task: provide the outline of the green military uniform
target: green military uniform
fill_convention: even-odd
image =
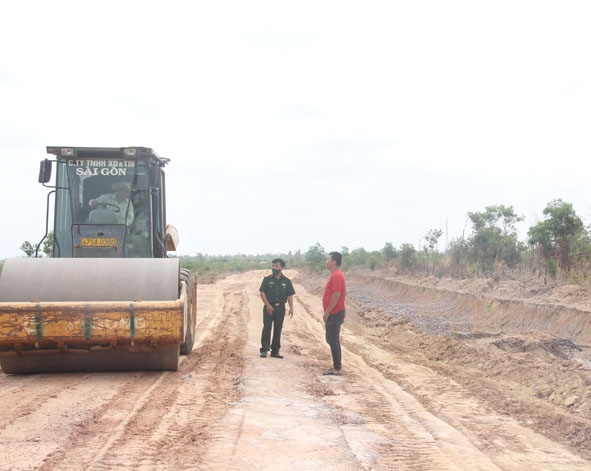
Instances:
[[[265,277],[262,282],[259,291],[264,292],[268,301],[272,306],[274,311],[272,315],[267,314],[265,305],[263,308],[263,327],[261,339],[261,354],[271,351],[273,355],[278,355],[281,345],[281,336],[282,328],[285,316],[285,304],[290,296],[294,295],[295,291],[291,280],[282,274],[278,280],[273,274]],[[271,331],[273,328],[273,339],[271,343]]]

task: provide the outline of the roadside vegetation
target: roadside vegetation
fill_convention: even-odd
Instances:
[[[271,260],[276,257],[284,258],[289,268],[304,269],[317,272],[322,271],[328,251],[338,249],[343,255],[342,267],[345,271],[354,267],[364,267],[368,269],[391,269],[405,272],[462,279],[475,277],[502,278],[518,273],[537,275],[547,281],[574,283],[586,282],[591,271],[591,228],[585,225],[571,204],[556,198],[543,209],[543,220],[528,228],[526,240],[519,240],[517,225],[524,221],[524,217],[516,214],[512,206],[488,206],[481,212],[467,213],[471,226],[471,232],[449,242],[446,247],[441,247],[442,228],[433,228],[427,232],[419,248],[408,242],[396,247],[388,241],[381,250],[369,251],[363,248],[333,247],[327,250],[318,243],[303,251],[251,255],[210,255],[198,253],[194,256],[181,256],[181,265],[202,277],[214,277],[226,273],[269,268]],[[36,246],[26,240],[20,247],[26,257],[35,256]],[[40,248],[44,256],[51,256],[51,233]]]
[[[441,247],[442,228],[430,229],[424,237],[422,246],[417,248],[412,243],[404,243],[398,247],[387,241],[381,250],[369,251],[363,248],[350,249],[346,247],[325,249],[318,242],[305,252],[299,251],[280,254],[238,255],[215,256],[200,254],[182,257],[182,265],[202,276],[214,276],[224,273],[253,269],[268,268],[273,257],[282,257],[289,267],[322,272],[328,251],[339,250],[343,256],[342,269],[346,270],[355,267],[363,267],[369,269],[391,269],[405,272],[462,279],[476,277],[501,278],[517,274],[531,274],[541,277],[546,281],[581,283],[587,280],[591,270],[591,228],[586,226],[570,204],[559,199],[549,203],[543,210],[543,220],[528,228],[526,240],[519,240],[517,225],[524,221],[524,217],[516,214],[512,206],[487,206],[483,212],[467,213],[472,228],[470,233],[450,241],[447,247]]]

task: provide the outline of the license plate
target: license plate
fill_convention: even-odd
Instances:
[[[117,239],[113,238],[82,238],[81,243],[81,247],[117,247]]]

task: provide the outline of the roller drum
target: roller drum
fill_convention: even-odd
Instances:
[[[186,343],[193,338],[182,340],[183,314],[186,291],[180,296],[180,259],[116,259],[112,258],[44,259],[23,259],[8,259],[4,264],[0,279],[0,365],[5,373],[19,374],[88,371],[121,371],[178,370],[180,348],[186,354],[191,352]]]
[[[178,296],[180,261],[174,258],[158,259],[92,258],[61,259],[45,258],[8,259],[4,264],[0,278],[0,302],[25,302],[29,301],[50,302],[95,301],[130,301],[134,300],[155,301],[176,300]]]

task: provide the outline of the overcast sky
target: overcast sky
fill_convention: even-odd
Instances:
[[[0,121],[2,241],[0,259],[23,255],[19,248],[23,241],[37,242],[44,234],[47,189],[37,183],[39,161],[46,157],[45,146],[145,146],[172,160],[167,169],[168,222],[178,227],[181,238],[178,255],[283,253],[321,244],[327,251],[363,247],[369,251],[409,243],[419,249],[429,229],[444,230],[439,246],[470,232],[466,213],[484,211],[486,206],[505,204],[526,217],[522,231],[539,221],[548,202],[559,198],[570,203],[585,222],[591,223],[591,2],[585,1],[272,1],[57,1],[3,2],[0,35]]]

